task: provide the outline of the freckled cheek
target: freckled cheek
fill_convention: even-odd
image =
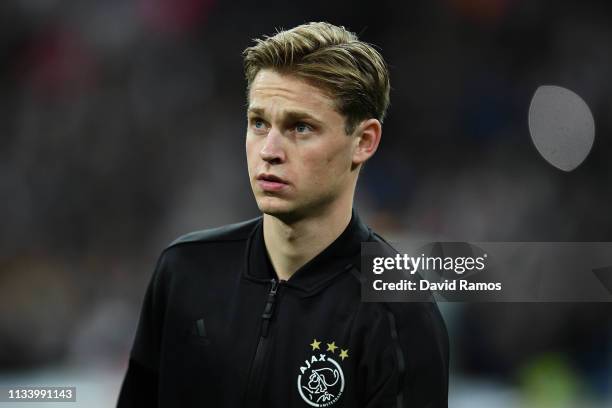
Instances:
[[[245,144],[247,152],[253,149],[253,148],[256,143],[254,139],[247,133],[246,139],[245,140]]]
[[[249,175],[252,176],[257,166],[257,163],[258,159],[256,147],[251,143],[251,144],[247,142],[246,149],[247,167]]]
[[[342,156],[342,152],[337,152],[336,154],[332,154],[328,156],[326,156],[325,161],[325,168],[327,172],[334,177],[339,176],[344,166],[343,164],[345,161],[344,157]]]
[[[299,178],[305,183],[314,186],[329,184],[331,178],[335,177],[335,173],[336,173],[334,160],[332,156],[317,156],[310,158],[305,158],[302,162],[300,169],[296,172]]]
[[[249,159],[254,159],[258,153],[259,149],[258,143],[248,137],[245,144],[247,157]]]

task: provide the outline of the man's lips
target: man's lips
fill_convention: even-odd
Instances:
[[[256,179],[259,186],[265,191],[278,191],[288,186],[288,182],[277,176],[269,174],[260,174]]]

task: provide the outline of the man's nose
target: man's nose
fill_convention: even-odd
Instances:
[[[283,136],[277,129],[273,128],[268,132],[265,138],[263,145],[260,151],[260,156],[263,160],[272,164],[275,164],[284,162],[286,158],[283,146]]]

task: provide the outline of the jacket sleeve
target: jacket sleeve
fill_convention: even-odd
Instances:
[[[147,288],[144,299],[132,349],[130,355],[127,371],[119,394],[117,408],[144,407],[158,407],[158,382],[160,349],[165,303],[163,295],[164,291],[161,277],[164,266],[164,254],[162,254]]]
[[[448,408],[448,379],[449,353],[448,336],[445,325],[436,304],[429,303],[401,303],[383,304],[383,316],[377,325],[376,332],[368,353],[368,379],[366,385],[366,399],[365,408]]]

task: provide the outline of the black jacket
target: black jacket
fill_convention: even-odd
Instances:
[[[382,240],[353,213],[350,224],[338,239],[286,281],[278,282],[264,246],[262,218],[221,228],[188,234],[172,243],[162,254],[147,290],[126,376],[119,396],[118,407],[254,407],[277,408],[300,407],[446,407],[448,390],[448,338],[445,326],[435,303],[363,303],[360,298],[360,242]]]

